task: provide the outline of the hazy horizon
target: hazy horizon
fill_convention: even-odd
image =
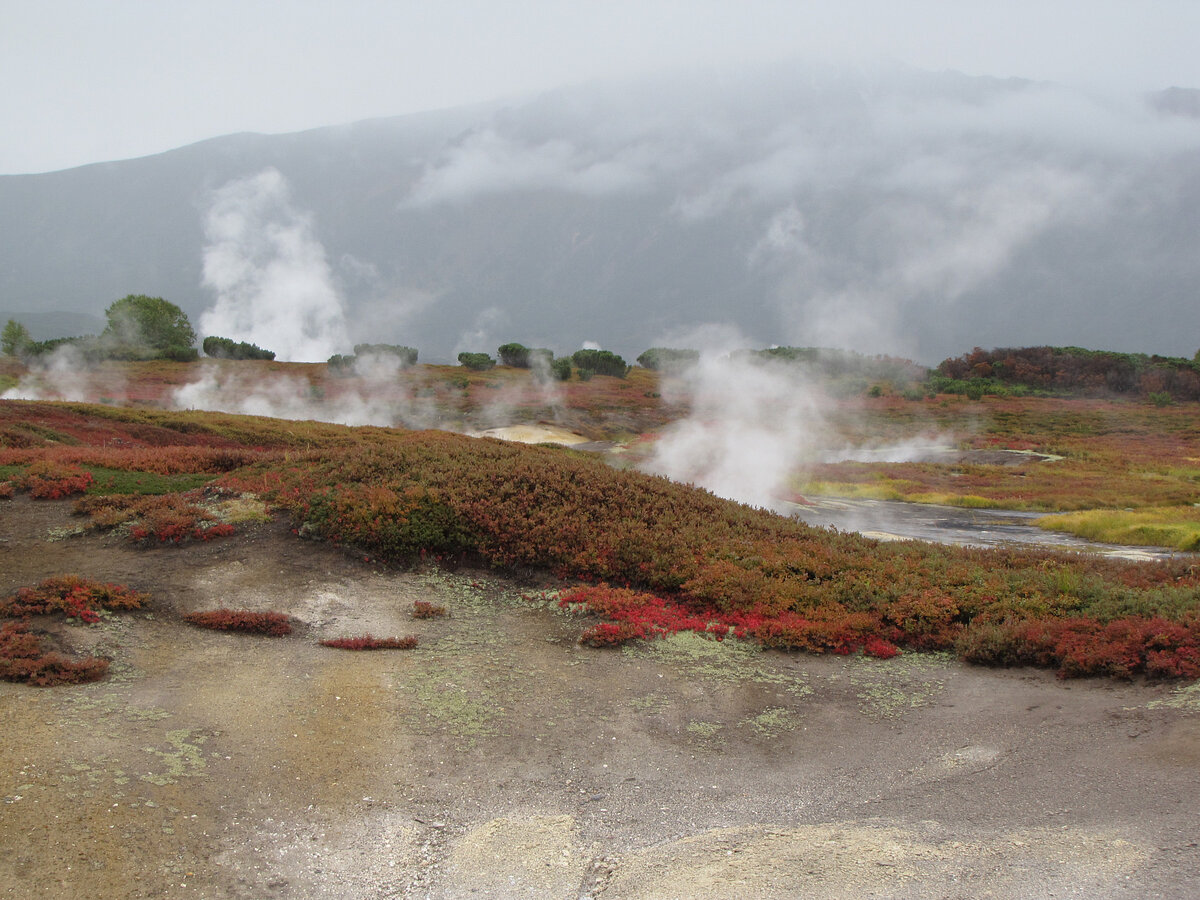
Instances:
[[[272,134],[535,94],[557,88],[699,67],[713,69],[784,60],[857,66],[894,62],[934,71],[1051,81],[1105,93],[1132,94],[1175,86],[1200,88],[1200,58],[1192,46],[1200,27],[1200,5],[1181,0],[1139,4],[1096,0],[1081,13],[1077,3],[1016,1],[1009,3],[859,0],[797,4],[776,0],[608,0],[582,0],[567,7],[555,0],[465,0],[432,5],[359,0],[335,6],[303,0],[282,6],[221,1],[151,5],[123,0],[98,5],[82,0],[55,0],[40,4],[9,4],[0,41],[0,115],[7,124],[0,146],[0,174],[37,173],[153,154],[221,135],[245,132]]]

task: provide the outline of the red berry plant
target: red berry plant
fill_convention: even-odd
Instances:
[[[412,614],[412,618],[417,619],[428,619],[447,616],[447,611],[444,606],[421,600],[418,600],[413,602]]]
[[[276,611],[261,612],[221,608],[215,610],[203,611],[185,614],[183,619],[193,626],[215,630],[274,636],[283,636],[291,633],[292,629],[289,617]]]
[[[92,483],[93,477],[89,472],[75,465],[48,460],[40,460],[30,465],[20,483],[35,499],[60,499],[71,495],[84,493]]]
[[[320,642],[322,646],[353,651],[394,649],[401,650],[414,649],[418,644],[418,638],[414,635],[395,637],[379,638],[367,634],[362,636],[327,639]]]
[[[190,540],[205,541],[233,534],[235,530],[232,524],[215,520],[215,515],[185,495],[175,493],[159,495],[118,494],[86,497],[76,501],[74,512],[78,515],[89,515],[91,527],[101,530],[127,528],[131,539],[144,545],[179,544]]]
[[[43,646],[43,637],[31,629],[30,619],[36,616],[63,615],[69,621],[91,624],[98,622],[102,610],[119,611],[140,609],[149,597],[121,585],[97,582],[71,574],[45,580],[34,587],[22,588],[0,601],[0,615],[9,619],[0,626],[0,679],[38,686],[86,683],[105,677],[110,664],[108,659],[96,656],[75,661],[60,653],[48,650]]]

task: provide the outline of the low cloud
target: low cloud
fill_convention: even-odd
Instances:
[[[530,143],[504,134],[492,128],[486,128],[472,134],[445,152],[442,159],[428,167],[404,205],[413,208],[427,207],[442,203],[463,203],[487,194],[532,190],[556,190],[591,196],[641,189],[651,181],[653,154],[648,147],[635,144],[609,153],[580,147],[565,137]]]

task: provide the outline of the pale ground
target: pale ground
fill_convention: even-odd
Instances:
[[[1063,682],[1042,671],[980,671],[940,657],[912,655],[888,662],[759,652],[745,645],[679,638],[624,651],[579,648],[583,620],[559,612],[548,595],[481,572],[387,572],[326,546],[298,540],[279,524],[209,545],[141,551],[93,536],[49,542],[50,529],[74,526],[67,503],[0,503],[0,591],[66,571],[122,582],[154,593],[151,612],[114,616],[92,629],[61,628],[75,647],[98,646],[116,659],[110,679],[89,686],[43,689],[0,683],[0,896],[28,898],[606,898],[1191,898],[1200,882],[1200,820],[1192,806],[1200,788],[1200,693],[1195,689],[1102,681]],[[286,639],[255,638],[192,630],[178,621],[179,612],[218,606],[281,609],[305,624]],[[321,648],[318,638],[418,633],[422,644],[411,652],[355,653]],[[414,622],[408,611],[422,597],[448,606],[449,618]]]
[[[471,434],[475,437],[491,437],[508,441],[528,444],[549,443],[567,446],[589,443],[591,439],[560,427],[548,425],[509,425],[490,429]]]

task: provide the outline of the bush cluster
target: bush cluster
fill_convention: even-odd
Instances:
[[[73,575],[63,575],[44,580],[34,587],[21,588],[0,602],[0,616],[9,619],[0,626],[0,679],[40,686],[93,682],[104,677],[109,667],[109,660],[99,657],[72,660],[62,654],[44,649],[41,637],[30,629],[30,617],[59,614],[85,624],[99,622],[101,610],[122,611],[139,609],[148,601],[147,597],[122,585],[98,582]]]
[[[645,368],[674,374],[696,364],[701,356],[697,350],[654,347],[647,350],[637,357],[637,364]]]
[[[91,473],[75,465],[48,460],[40,460],[31,464],[18,482],[19,486],[27,490],[32,497],[39,499],[59,499],[69,496],[86,492],[94,480]]]
[[[214,515],[184,494],[171,493],[162,495],[118,494],[85,497],[75,502],[74,514],[88,516],[92,527],[103,531],[128,525],[130,537],[135,541],[149,543],[182,543],[188,540],[204,541],[232,535],[236,528],[230,523],[217,520]]]
[[[236,342],[228,338],[216,336],[207,336],[202,343],[202,349],[205,355],[214,358],[236,360],[274,360],[276,355],[273,351],[266,350],[254,344],[246,342]]]
[[[495,367],[497,361],[486,353],[478,352],[460,352],[457,357],[458,362],[463,366],[474,371],[485,371]]]
[[[119,584],[99,582],[74,575],[61,575],[44,580],[34,587],[21,588],[0,602],[0,617],[42,616],[57,613],[89,623],[98,622],[100,610],[125,611],[141,609],[148,600],[147,596]]]
[[[418,600],[413,602],[412,613],[413,619],[428,619],[447,616],[447,611],[444,606],[426,601]]]
[[[105,678],[111,661],[100,657],[91,657],[76,661],[44,648],[41,639],[33,633],[25,622],[9,621],[0,626],[0,679],[37,686],[90,683]]]
[[[332,373],[343,374],[352,371],[360,361],[386,359],[392,361],[397,368],[408,368],[416,365],[419,353],[417,349],[408,346],[379,343],[361,343],[355,345],[353,355],[335,354],[328,359],[327,365]]]
[[[1139,394],[1158,403],[1173,400],[1200,401],[1200,359],[1093,350],[1077,347],[1038,346],[1022,348],[999,348],[988,351],[977,347],[968,353],[942,361],[937,367],[938,389],[945,392],[1012,393],[1017,389],[1065,393],[1104,394]]]
[[[281,613],[273,611],[259,612],[247,610],[221,609],[189,613],[182,616],[186,622],[197,627],[215,630],[275,636],[283,636],[291,633],[292,629],[289,617]]]
[[[885,655],[897,649],[956,650],[980,662],[1028,661],[1058,667],[1064,674],[1144,672],[1155,677],[1187,677],[1200,624],[1200,572],[1181,560],[1150,564],[1014,550],[985,551],[911,543],[879,544],[859,536],[813,528],[661,479],[615,469],[584,455],[434,432],[340,429],[332,426],[95,407],[94,432],[64,417],[84,407],[56,406],[42,419],[83,442],[93,435],[150,435],[164,447],[65,446],[0,448],[0,465],[27,466],[36,460],[126,466],[148,471],[221,471],[224,488],[257,493],[292,514],[296,528],[384,560],[407,561],[432,553],[519,571],[538,569],[593,586],[612,586],[581,601],[606,619],[590,638],[601,643],[685,627],[718,637],[730,632],[775,647]],[[1089,429],[1112,411],[1045,400],[1053,434],[1084,434],[1080,445],[1099,453]],[[1183,436],[1136,429],[1141,454],[1161,447],[1172,460],[1187,455]],[[970,486],[996,477],[989,467],[964,467],[957,480]],[[1195,424],[1179,411],[1130,407],[1155,420]],[[1035,622],[1050,636],[1018,635],[1039,652],[1014,647],[1010,635]],[[1088,482],[1063,478],[1063,490],[1090,497]],[[1017,417],[1030,415],[1029,401],[1008,401]],[[23,421],[41,406],[19,405]],[[210,449],[192,445],[201,440],[224,442]]]
[[[607,350],[582,349],[575,352],[572,356],[571,361],[576,368],[580,370],[581,379],[587,372],[589,377],[593,375],[602,375],[625,378],[630,368],[622,357]]]

